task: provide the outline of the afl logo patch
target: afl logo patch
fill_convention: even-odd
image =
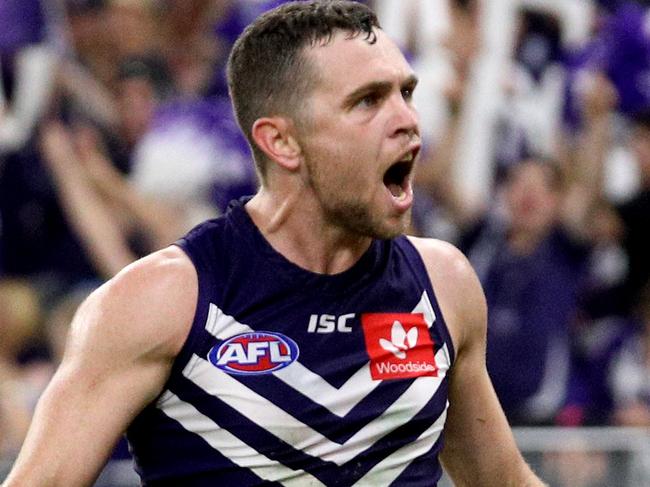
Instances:
[[[209,361],[218,368],[230,374],[254,375],[270,373],[279,370],[288,366],[298,358],[299,352],[297,344],[290,338],[279,333],[257,331],[238,334],[213,347],[208,354]]]

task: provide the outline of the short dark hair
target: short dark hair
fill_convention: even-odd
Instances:
[[[336,30],[348,31],[353,38],[363,33],[371,44],[377,40],[373,28],[380,28],[376,15],[370,8],[361,3],[348,0],[311,0],[289,2],[263,14],[247,27],[234,44],[229,57],[227,71],[229,92],[239,125],[250,144],[261,178],[265,175],[265,156],[252,139],[251,130],[255,120],[263,116],[278,114],[290,114],[295,117],[299,114],[307,94],[317,81],[318,75],[302,54],[303,48],[329,42]]]
[[[149,82],[154,90],[155,95],[160,101],[165,99],[172,93],[172,78],[167,64],[163,58],[155,55],[133,55],[126,57],[120,61],[117,67],[117,81],[125,81],[135,79],[144,79]]]

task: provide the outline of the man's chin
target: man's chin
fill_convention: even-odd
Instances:
[[[372,214],[366,207],[349,205],[339,208],[335,211],[330,210],[328,217],[328,221],[345,229],[351,233],[364,237],[383,240],[394,238],[406,232],[409,227],[411,219],[411,211],[410,209],[400,214],[393,214],[392,216],[381,219]]]
[[[370,236],[377,239],[386,240],[394,238],[406,233],[409,227],[411,220],[411,211],[409,211],[392,220],[388,223],[383,225],[377,225],[374,234],[368,236]]]

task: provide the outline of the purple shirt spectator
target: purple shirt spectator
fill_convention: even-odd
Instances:
[[[48,104],[54,81],[60,46],[56,37],[58,4],[49,0],[0,0],[0,223],[3,227],[0,233],[0,264],[4,272],[17,275],[43,273],[53,270],[66,276],[86,276],[89,271],[77,242],[66,229],[48,177],[40,162],[37,148],[31,142],[33,131]]]
[[[557,229],[542,241],[533,252],[527,255],[518,255],[511,251],[505,240],[504,229],[491,222],[482,225],[465,243],[468,255],[475,267],[483,284],[489,309],[488,324],[487,358],[488,370],[500,401],[511,424],[551,423],[565,400],[570,371],[569,337],[570,321],[576,308],[580,283],[586,261],[587,251],[573,243],[562,230]]]
[[[619,97],[619,111],[628,115],[650,107],[650,19],[648,8],[635,1],[628,0],[609,6],[609,12],[602,15],[601,28],[592,41],[580,51],[569,54],[566,61],[566,66],[569,73],[568,97],[565,115],[570,126],[575,126],[580,117],[575,105],[576,92],[580,90],[581,74],[592,71],[600,71],[605,73],[616,87]]]
[[[574,341],[572,374],[568,391],[567,405],[560,418],[560,423],[565,426],[594,425],[604,425],[609,423],[614,406],[614,398],[611,386],[611,376],[613,359],[620,353],[622,345],[632,339],[638,339],[636,332],[638,325],[625,318],[610,316],[587,323],[578,329]]]
[[[620,100],[620,109],[625,113],[631,113],[650,106],[650,19],[647,8],[642,6],[636,2],[627,2],[618,8],[612,16],[606,21],[600,37],[605,50],[605,71],[618,89]]]

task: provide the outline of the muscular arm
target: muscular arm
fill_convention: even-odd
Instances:
[[[129,266],[88,298],[74,318],[66,352],[62,363],[39,403],[26,440],[12,472],[3,487],[60,487],[72,487],[92,485],[117,440],[137,413],[160,393],[169,373],[174,358],[179,351],[188,333],[197,300],[197,281],[193,266],[180,249],[173,247],[156,253]]]
[[[484,296],[479,282],[469,263],[461,253],[451,245],[434,240],[412,239],[424,259],[446,322],[452,336],[456,355],[451,374],[449,394],[450,405],[445,428],[445,445],[440,459],[457,486],[544,486],[527,466],[517,448],[510,429],[492,386],[485,364],[487,309]]]

